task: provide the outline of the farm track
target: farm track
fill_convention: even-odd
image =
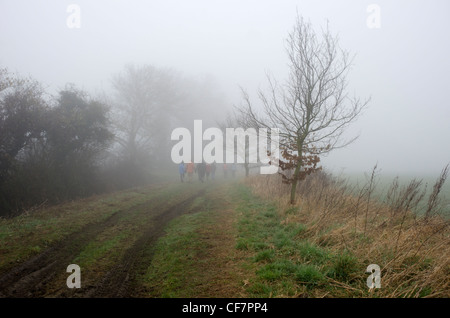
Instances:
[[[146,251],[145,262],[151,260],[148,251],[158,238],[164,234],[164,228],[171,219],[191,211],[191,204],[197,197],[204,195],[204,189],[191,195],[187,198],[175,198],[169,202],[162,200],[158,196],[134,207],[118,211],[101,222],[87,224],[80,230],[69,235],[49,248],[0,276],[0,297],[6,298],[51,297],[97,297],[101,298],[120,297],[131,297],[136,296],[134,287],[135,283],[134,279],[139,268],[143,269],[145,264],[139,263]],[[123,258],[108,271],[103,276],[95,285],[84,288],[70,290],[64,287],[62,292],[49,292],[47,286],[53,283],[58,275],[65,272],[67,267],[89,242],[102,232],[120,222],[128,213],[144,213],[149,221],[140,237],[124,253]]]

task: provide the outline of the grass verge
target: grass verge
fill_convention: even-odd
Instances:
[[[256,273],[255,277],[249,282],[245,289],[250,297],[313,297],[332,296],[336,289],[329,284],[330,280],[344,283],[359,289],[363,280],[364,269],[350,252],[340,253],[318,245],[306,236],[307,229],[306,225],[299,223],[293,223],[285,224],[281,215],[275,205],[252,194],[251,189],[241,184],[234,191],[234,196],[239,203],[237,210],[239,216],[236,248],[246,252],[248,262],[246,266]]]
[[[341,297],[379,297],[386,298],[409,297],[448,297],[450,293],[450,250],[449,221],[440,214],[436,190],[427,201],[419,187],[421,183],[414,180],[402,187],[394,180],[393,186],[387,190],[389,200],[380,201],[372,195],[373,188],[366,186],[356,191],[340,180],[329,175],[318,173],[299,183],[296,203],[292,206],[289,201],[289,187],[282,183],[278,176],[248,178],[245,183],[251,190],[242,187],[238,192],[246,204],[241,210],[242,218],[240,235],[237,246],[252,253],[257,266],[258,276],[253,292],[254,296]],[[370,264],[378,264],[381,270],[381,288],[369,289],[366,283],[369,275],[366,270]],[[428,202],[428,213],[416,214],[419,200]],[[270,203],[262,198],[271,198]]]

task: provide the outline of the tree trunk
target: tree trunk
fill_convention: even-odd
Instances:
[[[300,171],[302,164],[302,151],[301,151],[303,148],[303,138],[297,145],[297,149],[301,149],[300,150],[298,153],[298,160],[297,165],[294,172],[293,180],[294,180],[291,186],[290,202],[291,204],[295,204],[296,189],[298,183],[298,179]]]
[[[295,169],[293,178],[294,180],[291,186],[290,202],[291,204],[295,204],[296,189],[298,182],[298,178],[301,166],[301,161],[300,161]]]

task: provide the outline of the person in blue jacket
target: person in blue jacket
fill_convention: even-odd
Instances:
[[[180,179],[182,183],[184,182],[185,168],[184,162],[182,161],[179,165],[178,169],[179,168]]]

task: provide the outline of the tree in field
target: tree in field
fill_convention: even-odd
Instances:
[[[244,106],[241,112],[257,126],[269,128],[276,127],[280,129],[280,150],[284,158],[280,158],[280,167],[292,172],[291,176],[287,178],[291,184],[290,202],[295,203],[296,184],[304,176],[310,172],[315,170],[319,155],[329,152],[334,149],[346,146],[357,138],[349,140],[343,140],[342,136],[345,130],[358,116],[368,103],[369,99],[362,101],[358,98],[351,98],[347,91],[347,75],[350,69],[352,61],[348,52],[339,47],[338,38],[332,35],[328,27],[319,35],[314,31],[311,24],[304,21],[302,17],[297,17],[295,24],[286,41],[286,48],[289,69],[286,81],[281,85],[269,77],[269,92],[259,91],[258,95],[262,104],[262,109],[259,113],[251,102],[248,94],[244,91]]]

